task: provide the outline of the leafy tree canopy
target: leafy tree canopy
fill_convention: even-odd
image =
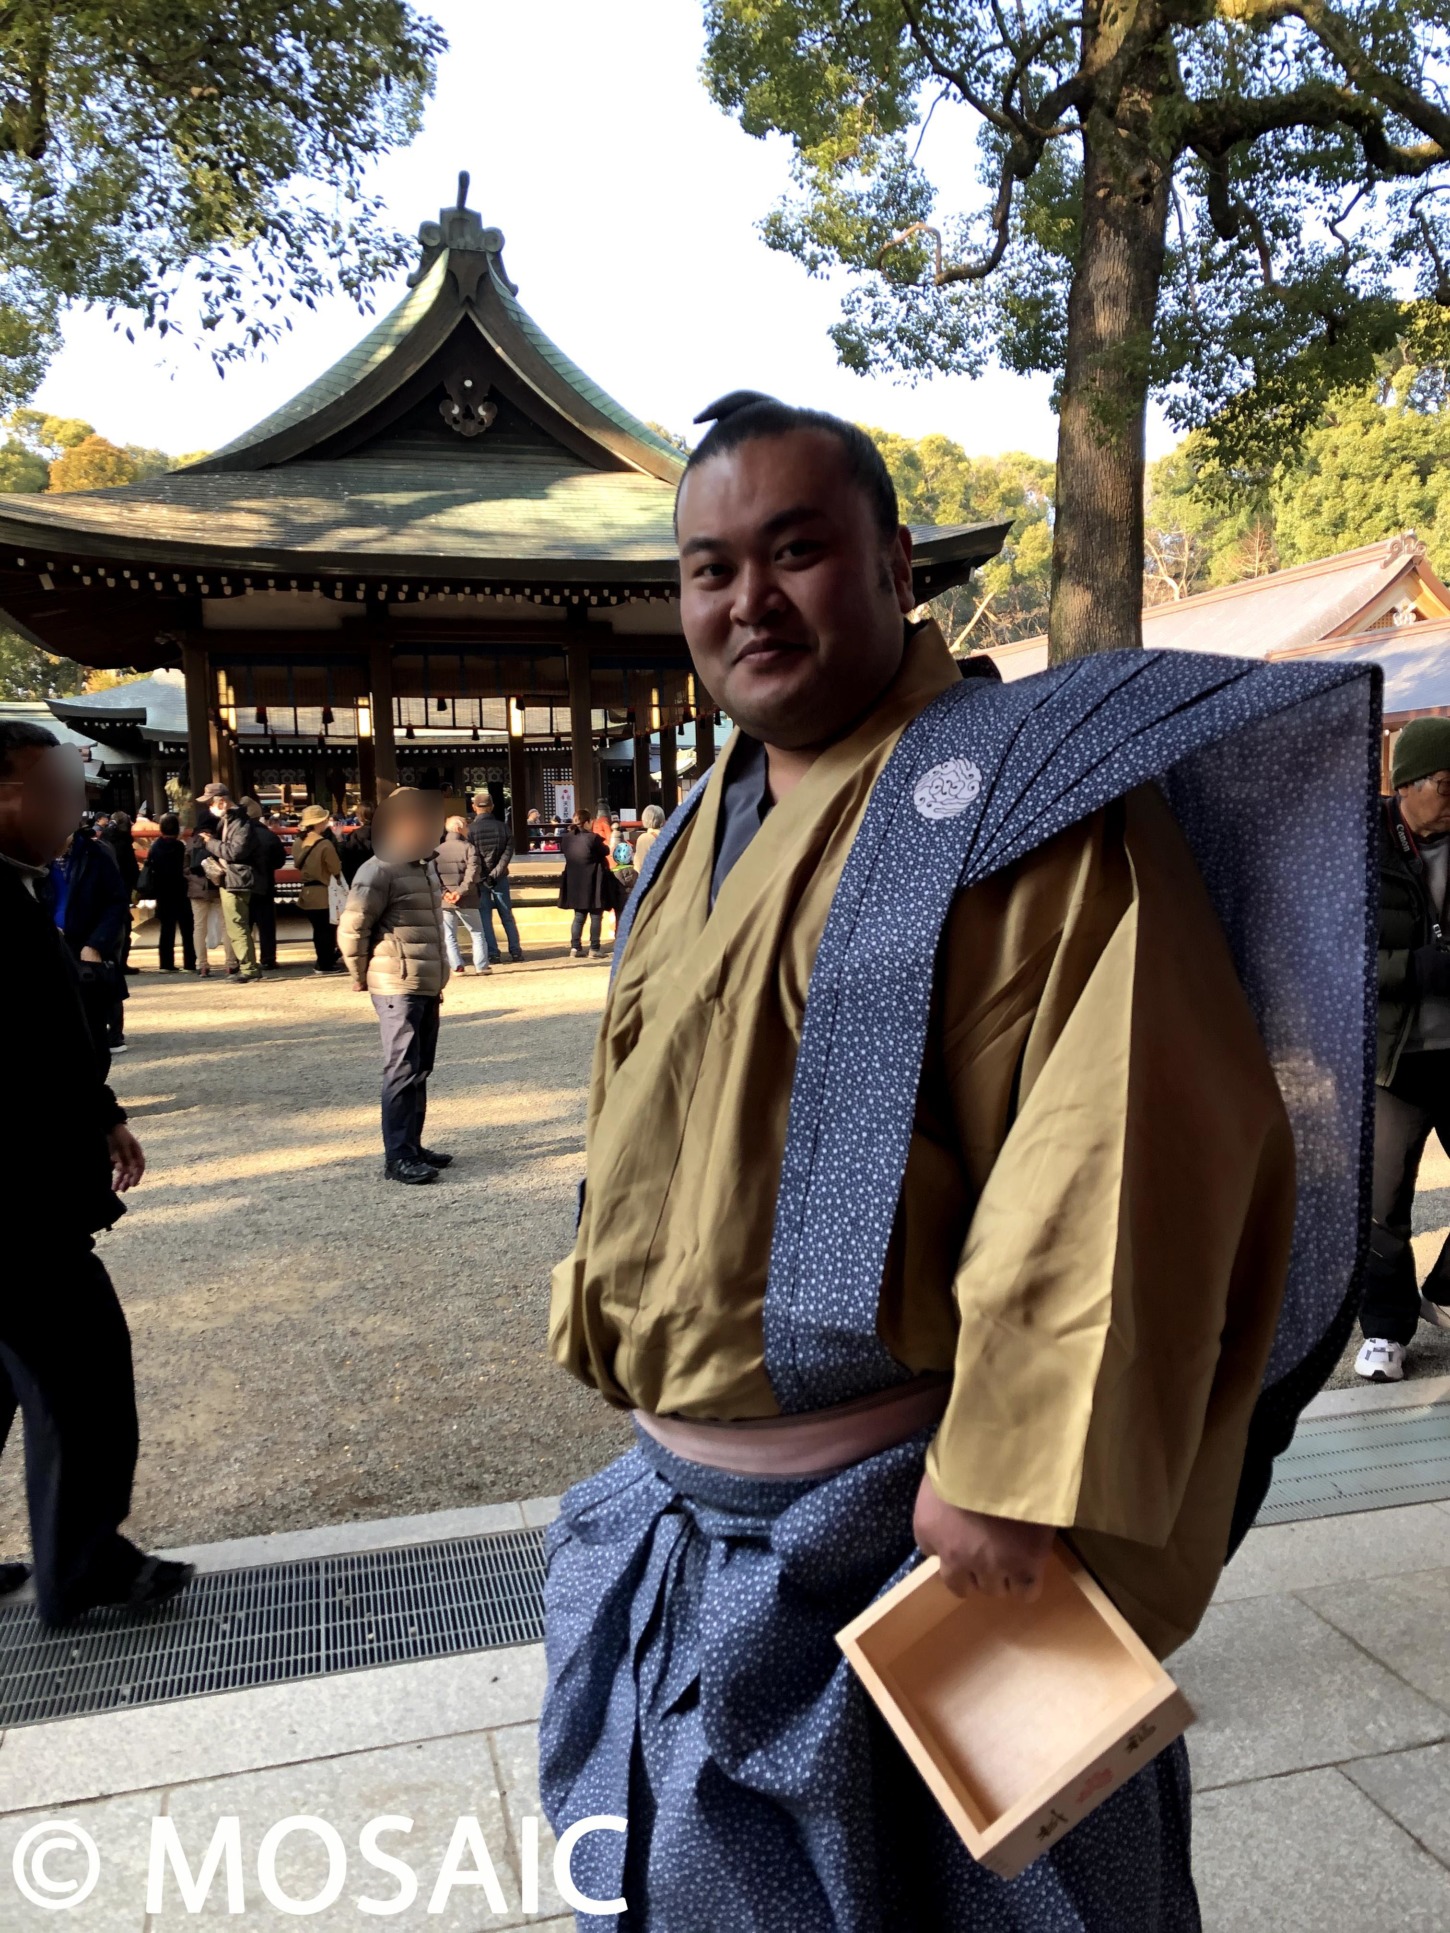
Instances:
[[[308,304],[338,286],[365,304],[371,288],[406,259],[410,245],[385,222],[379,201],[360,185],[365,164],[413,137],[444,41],[437,28],[400,0],[56,0],[21,0],[0,10],[0,407],[32,394],[56,348],[59,315],[69,303],[95,303],[166,335],[191,312],[219,365],[276,336],[294,298]]]
[[[1445,406],[1445,373],[1403,364],[1371,385],[1333,395],[1294,456],[1266,478],[1224,471],[1212,440],[1196,432],[1149,470],[1146,541],[1149,601],[1159,601],[1317,559],[1414,529],[1424,540],[1437,570],[1450,569],[1450,411]]]
[[[136,479],[137,465],[130,455],[101,436],[93,433],[65,452],[49,466],[49,488],[51,492],[91,490],[132,482]]]
[[[86,669],[68,659],[57,658],[29,643],[16,632],[0,626],[0,699],[21,700],[39,700],[76,695],[84,689]]]
[[[854,0],[707,0],[706,85],[751,135],[784,134],[794,146],[796,193],[766,220],[766,238],[817,272],[843,265],[856,277],[834,337],[847,365],[920,376],[1001,366],[1056,375],[1060,415],[1052,637],[1056,656],[1136,642],[1142,542],[1142,427],[1147,394],[1159,393],[1176,425],[1199,430],[1216,462],[1272,472],[1312,431],[1331,396],[1365,385],[1398,339],[1418,362],[1444,361],[1450,327],[1450,108],[1444,99],[1450,20],[1439,0],[1117,0],[1069,8],[1053,0]],[[927,162],[953,140],[976,154],[980,204],[945,205]]]
[[[888,431],[868,429],[884,457],[897,489],[903,521],[926,524],[965,524],[1011,521],[1012,529],[1000,554],[967,584],[932,601],[932,609],[954,649],[973,649],[1033,634],[1046,628],[1051,550],[1052,464],[1022,453],[974,458],[946,435],[936,434],[914,441]]]

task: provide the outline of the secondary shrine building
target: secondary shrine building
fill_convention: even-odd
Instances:
[[[209,458],[160,478],[99,491],[0,497],[0,610],[30,641],[89,666],[184,672],[184,736],[132,720],[151,750],[154,792],[170,778],[190,794],[215,777],[240,790],[344,804],[409,782],[463,795],[486,783],[509,797],[517,829],[531,806],[550,820],[567,804],[676,802],[676,730],[692,721],[698,766],[714,758],[714,704],[694,678],[679,627],[672,508],[683,455],[603,392],[534,324],[504,269],[502,234],[465,206],[466,175],[456,204],[420,228],[421,258],[403,301],[338,362],[273,415]],[[961,583],[1001,545],[1006,525],[917,529],[917,590],[923,599]],[[720,372],[704,389],[728,388],[735,372]],[[84,699],[65,707],[86,730]],[[658,744],[659,784],[651,776],[651,739]]]

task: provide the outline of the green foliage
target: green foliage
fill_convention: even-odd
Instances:
[[[1328,556],[1412,530],[1424,539],[1437,570],[1450,569],[1450,410],[1446,406],[1444,371],[1420,371],[1405,365],[1372,385],[1333,396],[1297,452],[1266,479],[1223,471],[1213,440],[1197,432],[1149,468],[1146,505],[1147,599],[1153,603]]]
[[[1272,494],[1278,548],[1285,564],[1299,563],[1412,529],[1427,541],[1432,559],[1450,566],[1450,416],[1443,408],[1416,408],[1411,384],[1405,384],[1406,393],[1366,391],[1332,399],[1321,423],[1307,436],[1300,460],[1274,486]]]
[[[137,465],[130,455],[94,432],[73,448],[66,451],[51,464],[49,472],[49,491],[54,492],[93,490],[131,482],[136,479]]]
[[[0,699],[37,700],[75,695],[83,689],[86,670],[68,659],[57,658],[33,645],[8,628],[0,628]]]
[[[1015,451],[998,457],[973,457],[947,436],[937,433],[915,441],[884,430],[867,429],[884,457],[897,490],[903,521],[924,524],[969,524],[1011,521],[1012,528],[1000,554],[974,576],[969,585],[932,600],[932,608],[953,648],[963,649],[1008,642],[1041,631],[1046,625],[1051,559],[1052,464]]]
[[[367,165],[414,135],[444,39],[406,0],[95,0],[20,0],[0,10],[0,405],[32,394],[56,347],[58,316],[69,303],[93,303],[166,335],[196,308],[201,336],[220,365],[273,338],[287,325],[287,309],[340,286],[366,307],[372,288],[406,259],[411,245],[385,222],[380,201],[361,186]]]
[[[1436,0],[1130,0],[1088,12],[1043,0],[1003,8],[966,0],[707,0],[706,86],[751,135],[783,134],[794,146],[795,193],[764,222],[766,239],[817,273],[841,265],[855,273],[834,338],[848,366],[925,377],[948,369],[978,375],[989,363],[1061,377],[1067,360],[1070,292],[1082,261],[1084,148],[1089,145],[1126,204],[1159,198],[1168,215],[1147,379],[1178,427],[1203,431],[1206,459],[1265,475],[1296,451],[1334,395],[1366,385],[1395,341],[1408,337],[1421,364],[1450,355],[1450,122],[1440,85],[1450,54],[1450,17]],[[983,192],[976,205],[947,206],[923,160],[954,137],[974,157]]]

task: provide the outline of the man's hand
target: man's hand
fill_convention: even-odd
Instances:
[[[443,891],[442,898],[444,904],[450,906],[458,904],[460,897],[459,893],[455,891]]]
[[[103,963],[103,957],[99,951],[91,946],[83,946],[80,951],[80,958],[83,963]]]
[[[367,991],[366,983],[353,982],[350,987],[350,991],[357,993],[362,993]]]
[[[125,1123],[119,1123],[110,1130],[107,1138],[112,1166],[112,1186],[117,1193],[124,1193],[139,1182],[144,1175],[146,1163],[141,1145]]]
[[[914,1534],[919,1548],[940,1559],[942,1580],[954,1594],[965,1597],[973,1588],[989,1596],[1013,1595],[1030,1604],[1040,1595],[1048,1552],[1055,1535],[1055,1527],[980,1514],[951,1505],[938,1496],[928,1477],[924,1475],[918,1492],[914,1516]]]

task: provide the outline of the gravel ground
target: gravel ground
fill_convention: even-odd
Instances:
[[[222,977],[158,976],[151,932],[141,935],[126,1024],[131,1051],[115,1063],[113,1081],[148,1155],[149,1171],[124,1220],[98,1244],[132,1327],[142,1440],[130,1532],[149,1546],[188,1543],[553,1493],[605,1462],[629,1439],[627,1423],[551,1364],[545,1351],[549,1267],[570,1247],[590,1054],[607,978],[604,968],[565,961],[566,914],[525,908],[519,918],[529,962],[449,986],[430,1101],[428,1139],[457,1157],[436,1186],[410,1189],[380,1180],[377,1023],[367,996],[351,994],[345,976],[315,978],[301,920],[284,920],[280,971],[248,990]],[[0,1551],[22,1555],[28,1549],[18,1432],[0,1466]]]
[[[116,1061],[113,1080],[147,1152],[150,1170],[125,1219],[99,1242],[132,1326],[142,1439],[130,1531],[147,1545],[174,1545],[553,1493],[600,1465],[628,1442],[628,1424],[551,1364],[545,1351],[549,1268],[568,1249],[582,1152],[586,1081],[606,972],[565,960],[566,915],[526,906],[519,914],[528,963],[450,985],[430,1103],[429,1139],[458,1157],[436,1186],[411,1190],[382,1182],[377,1106],[378,1040],[372,1005],[338,978],[314,978],[302,921],[283,919],[282,968],[258,987],[154,973],[154,928],[139,938],[127,1026],[132,1051]],[[1423,1274],[1450,1230],[1450,1161],[1432,1141],[1416,1207],[1416,1251]],[[0,1465],[0,1553],[28,1550],[18,1434]],[[1410,1375],[1450,1374],[1450,1334],[1422,1326],[1408,1365]],[[1330,1384],[1350,1385],[1357,1332]]]

